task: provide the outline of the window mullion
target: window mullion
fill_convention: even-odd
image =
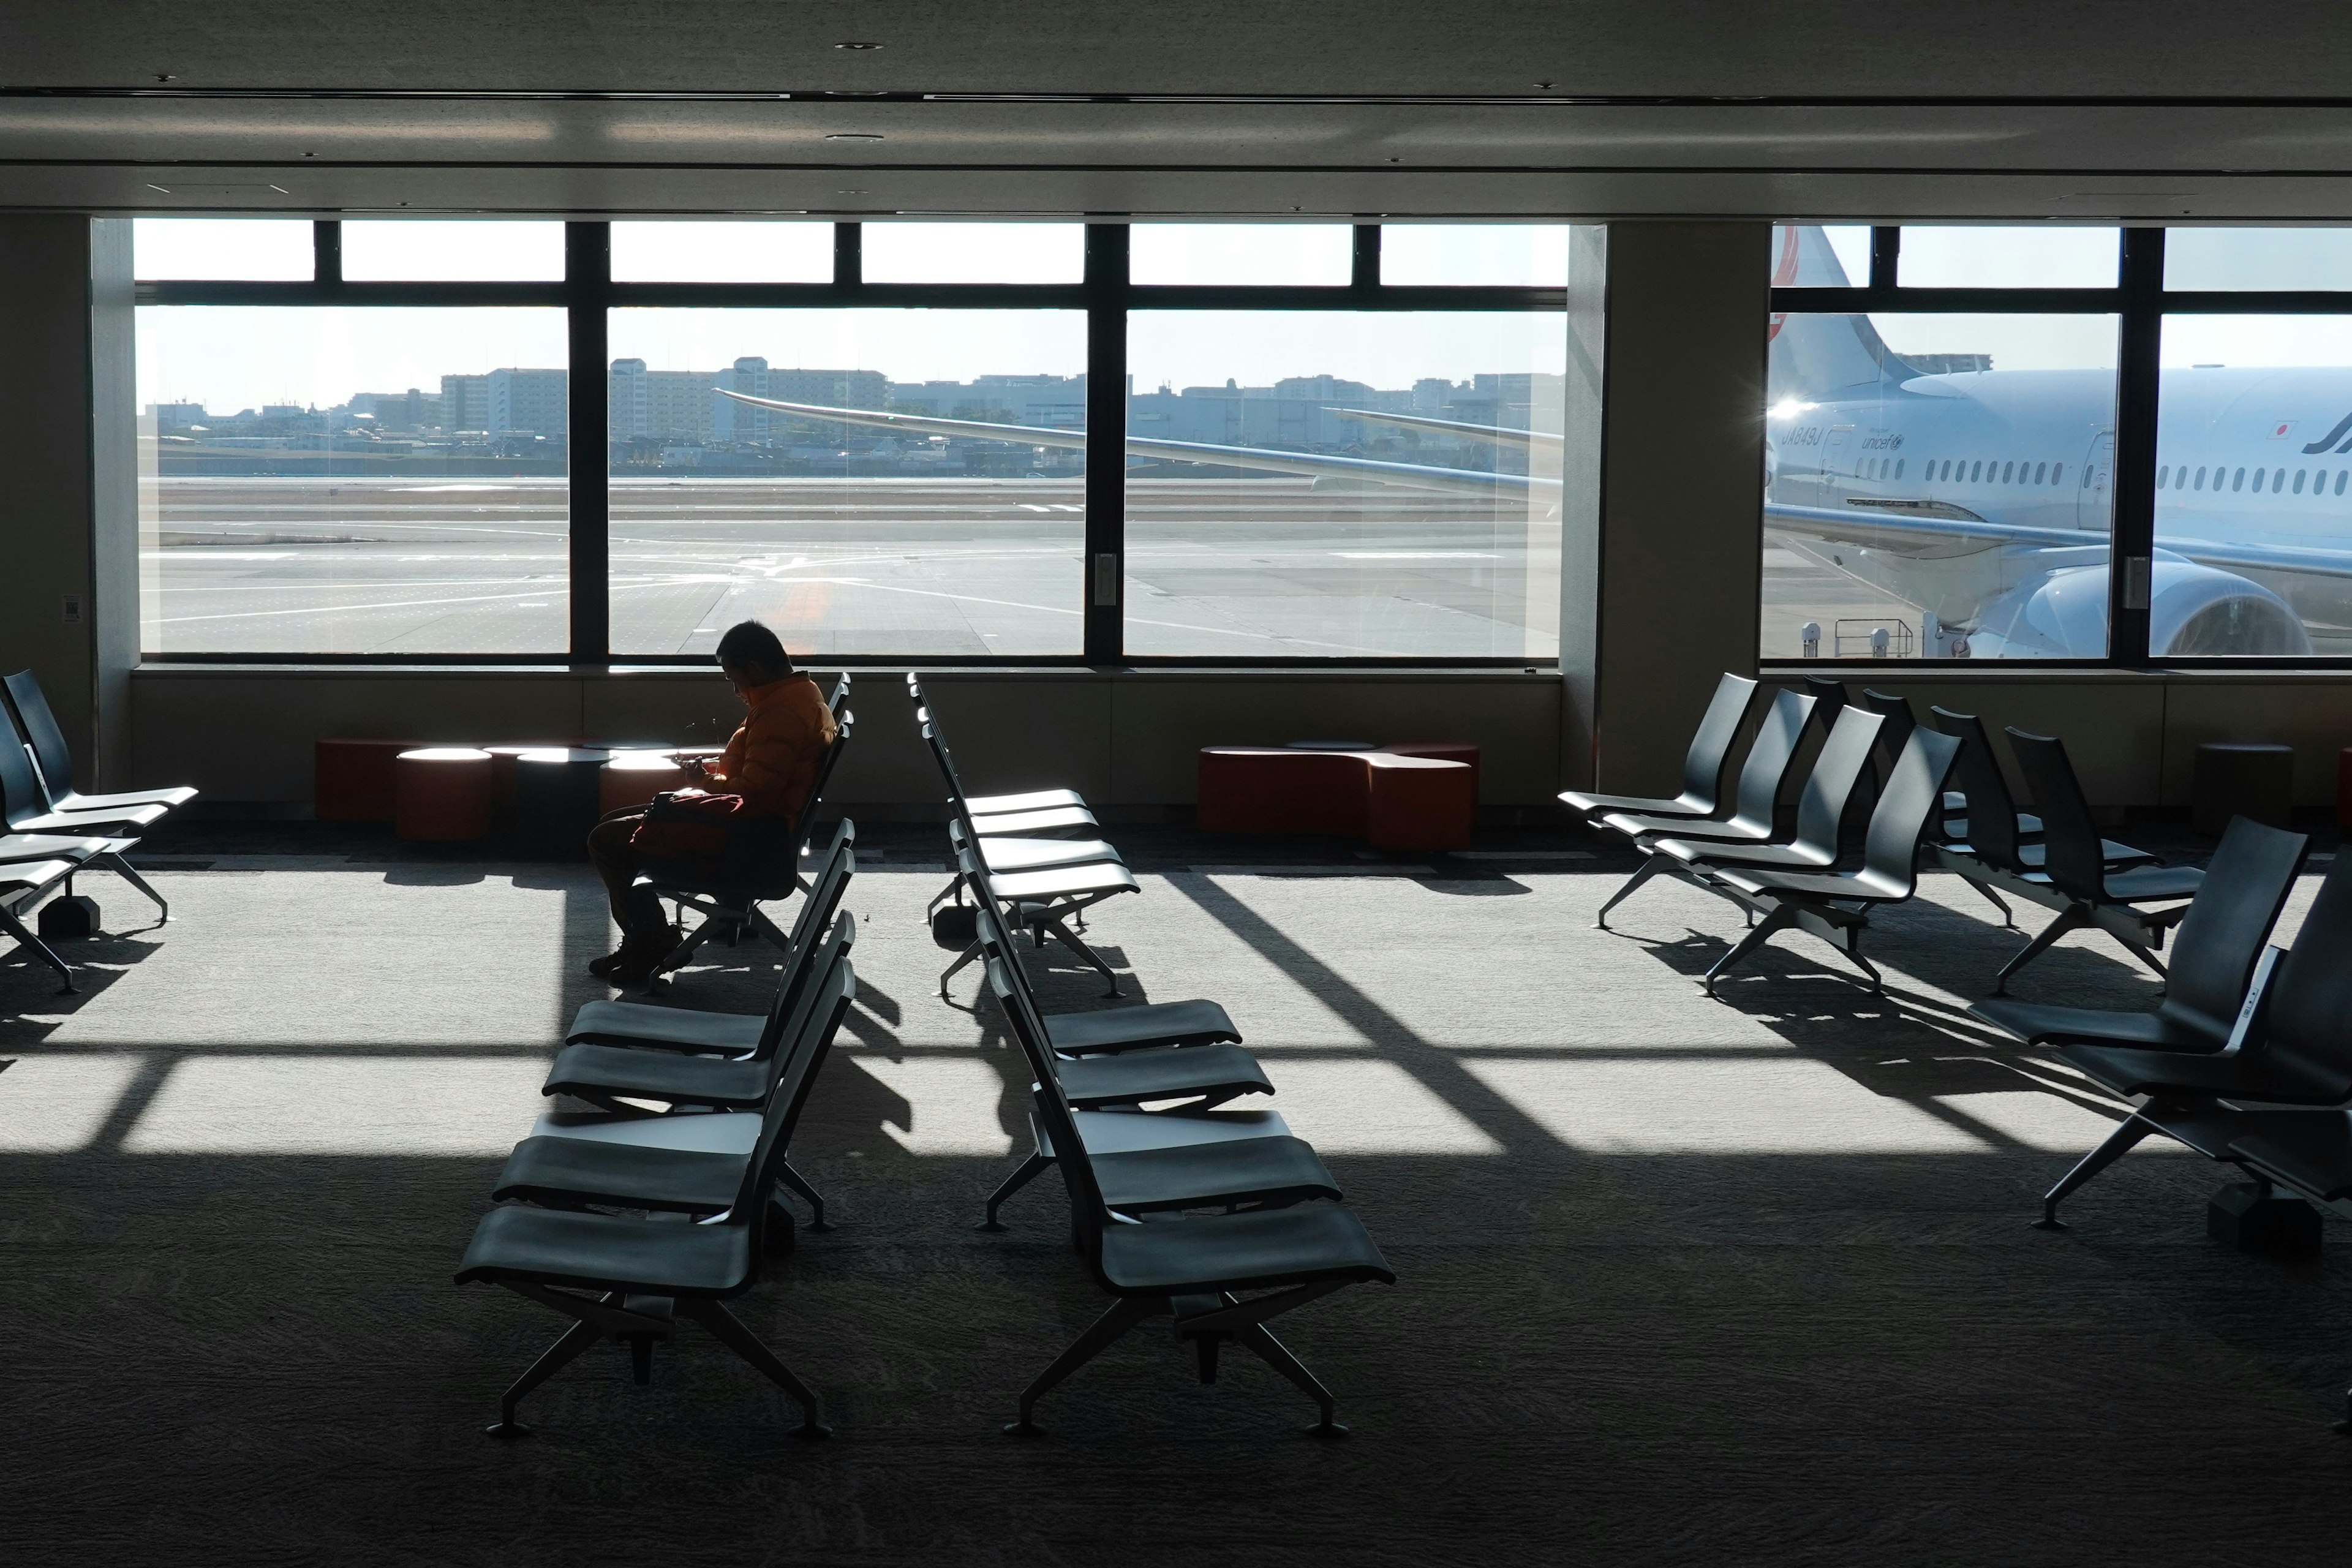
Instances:
[[[2155,227],[2125,228],[2122,244],[2122,281],[2125,301],[2120,322],[2109,595],[2109,660],[2133,668],[2148,663],[2155,484],[2160,389],[2164,230]]]
[[[1086,274],[1087,323],[1087,461],[1085,486],[1084,657],[1090,665],[1115,664],[1124,658],[1123,604],[1126,484],[1125,438],[1127,414],[1127,300],[1130,232],[1124,224],[1090,224],[1087,229]]]
[[[573,666],[603,667],[610,664],[610,476],[607,394],[610,264],[610,224],[603,222],[573,222],[566,225],[566,282],[568,333],[568,442],[570,660]]]

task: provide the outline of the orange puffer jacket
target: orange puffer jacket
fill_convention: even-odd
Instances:
[[[745,797],[744,816],[795,818],[805,805],[824,752],[835,737],[836,726],[824,700],[809,675],[796,674],[745,691],[750,712],[709,772],[707,788],[712,793],[732,793]]]

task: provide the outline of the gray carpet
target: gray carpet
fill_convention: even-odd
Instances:
[[[1047,1399],[1037,1444],[1000,1436],[1015,1391],[1098,1310],[1050,1175],[1014,1202],[1001,1237],[971,1226],[1025,1135],[1019,1074],[967,971],[946,1005],[919,909],[942,879],[915,868],[868,871],[853,888],[863,1005],[814,1100],[794,1158],[838,1209],[740,1308],[746,1320],[827,1396],[838,1436],[801,1445],[772,1390],[691,1328],[636,1388],[616,1347],[593,1350],[526,1404],[538,1436],[507,1447],[481,1436],[501,1389],[562,1327],[519,1298],[448,1279],[505,1149],[529,1129],[544,1061],[606,928],[588,879],[563,868],[224,858],[156,879],[176,902],[174,923],[86,945],[88,993],[61,999],[21,960],[1,960],[0,1275],[7,1295],[0,1553],[9,1563],[2341,1563],[2352,1518],[2352,1444],[2327,1433],[2352,1371],[2352,1256],[2333,1226],[2324,1261],[2297,1267],[2230,1254],[2202,1235],[2216,1169],[2179,1152],[2138,1153],[2074,1201],[2070,1235],[2029,1230],[2036,1194],[2119,1113],[2038,1054],[2008,1049],[1958,1012],[2017,941],[1948,879],[1885,923],[1885,1003],[1839,981],[1825,949],[1791,937],[1713,1003],[1692,982],[1740,925],[1727,907],[1675,887],[1641,894],[1611,936],[1588,926],[1612,878],[1579,860],[1475,862],[1475,874],[1281,875],[1248,868],[1168,872],[1099,913],[1095,934],[1144,997],[1223,999],[1267,1063],[1292,1127],[1321,1148],[1402,1277],[1294,1313],[1277,1330],[1339,1395],[1349,1441],[1310,1441],[1307,1402],[1253,1360],[1203,1388],[1165,1328],[1148,1325]],[[2074,938],[2019,987],[2046,1000],[2146,1001],[2149,986],[2096,938]],[[768,964],[747,948],[685,977],[678,1003],[757,1007]],[[1052,1005],[1096,1005],[1090,976],[1052,949],[1034,967]],[[97,880],[113,924],[144,919],[134,896]]]

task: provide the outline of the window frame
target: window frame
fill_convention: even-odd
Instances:
[[[2352,668],[2352,655],[2266,656],[2150,656],[2148,605],[2129,603],[2153,561],[2162,327],[2168,315],[2352,315],[2352,290],[2170,290],[2164,287],[2167,226],[2121,225],[2117,284],[2112,288],[2051,289],[1906,287],[1897,283],[1902,225],[1874,225],[1869,280],[1863,288],[1773,287],[1769,313],[2113,314],[2119,320],[2108,606],[2109,647],[2105,658],[2078,659],[1907,659],[1904,665],[1931,668],[1940,675],[1972,671],[1989,677],[2028,669],[2219,670],[2336,670]],[[1759,663],[1775,673],[1813,669],[1851,660],[1769,658]]]
[[[1565,312],[1568,289],[1477,285],[1385,286],[1381,280],[1381,225],[1355,224],[1350,281],[1341,285],[1134,285],[1129,279],[1129,224],[1086,223],[1084,275],[1080,282],[1045,284],[887,284],[864,281],[862,223],[834,223],[834,279],[828,283],[617,283],[612,277],[610,221],[565,222],[565,278],[549,282],[345,281],[339,219],[313,222],[314,278],[307,281],[153,280],[134,283],[137,306],[556,306],[567,310],[570,378],[569,647],[538,654],[346,654],[144,652],[149,664],[544,667],[560,660],[574,670],[707,666],[707,655],[614,655],[610,644],[610,468],[602,457],[583,473],[575,455],[609,451],[606,374],[576,374],[579,364],[609,367],[609,311],[630,307],[908,308],[1084,310],[1087,318],[1087,433],[1125,437],[1128,313],[1139,310]],[[966,655],[943,662],[970,667],[1529,669],[1557,668],[1557,658],[1397,656],[1340,658],[1136,656],[1124,649],[1125,461],[1094,462],[1090,447],[1085,487],[1082,651],[1061,655]],[[919,655],[825,655],[827,666],[904,668]],[[1106,556],[1117,593],[1110,603],[1097,603],[1093,589]]]

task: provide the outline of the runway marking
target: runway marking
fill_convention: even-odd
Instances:
[[[299,608],[185,616],[162,616],[148,624],[160,625],[192,624],[197,622],[304,616],[344,615],[360,612],[397,608],[429,607],[529,598],[530,594],[509,594],[373,604],[320,605]],[[545,593],[544,586],[531,592]]]

